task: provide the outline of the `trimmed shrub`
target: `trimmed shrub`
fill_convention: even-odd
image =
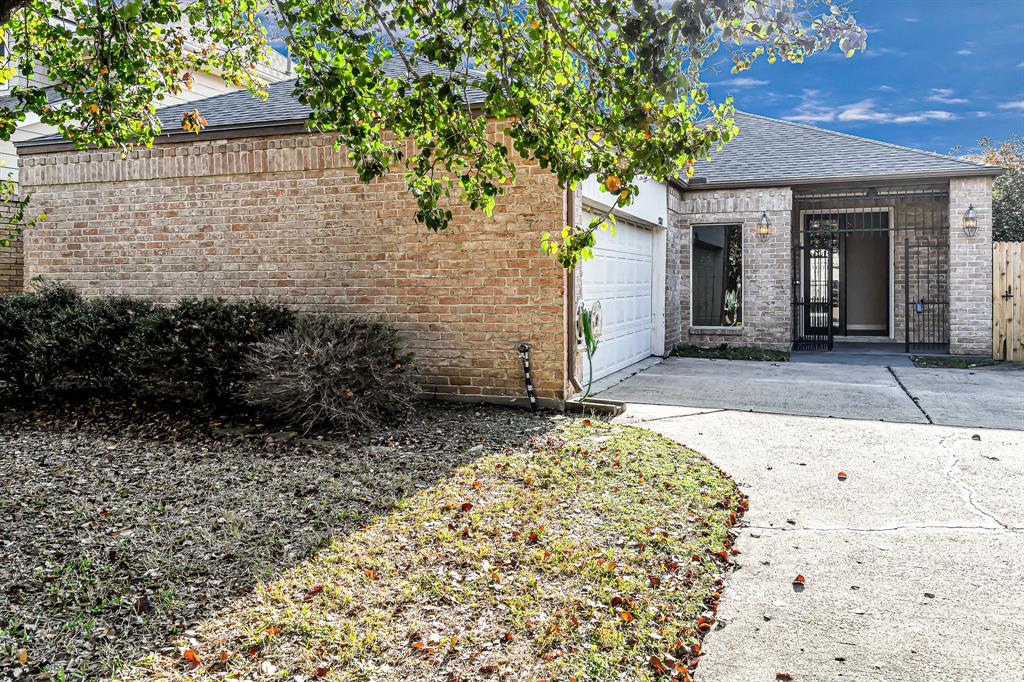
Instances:
[[[251,344],[271,337],[294,326],[295,314],[283,306],[255,301],[232,302],[219,299],[183,299],[171,307],[162,307],[143,300],[126,297],[101,297],[84,301],[74,289],[62,284],[46,284],[34,292],[0,297],[0,381],[22,396],[75,384],[126,395],[142,391],[149,393],[183,391],[211,405],[226,401],[242,377],[243,360]]]
[[[373,321],[317,316],[300,319],[284,306],[254,301],[233,302],[220,299],[183,299],[168,308],[130,297],[103,297],[83,300],[72,287],[49,283],[32,293],[0,296],[0,387],[24,396],[71,387],[84,387],[124,396],[186,394],[213,407],[226,407],[238,397],[276,418],[301,427],[364,428],[393,420],[407,413],[417,392],[410,356],[402,351],[396,330]]]
[[[210,405],[221,402],[232,393],[243,376],[243,360],[251,345],[269,338],[293,327],[295,323],[295,314],[285,306],[254,301],[233,302],[217,298],[199,299],[187,298],[179,301],[171,308],[163,309],[146,330],[148,352],[140,360],[146,374],[154,380],[163,380],[185,389]]]
[[[0,380],[14,387],[19,394],[26,395],[48,388],[73,367],[83,302],[76,290],[63,284],[44,284],[31,293],[0,296]]]
[[[245,401],[277,419],[309,429],[318,426],[330,426],[343,429],[366,428],[393,421],[407,414],[418,390],[413,379],[411,356],[401,351],[399,334],[387,325],[367,320],[314,316],[301,319],[297,327],[254,346],[244,366],[249,377],[239,392]]]
[[[103,391],[132,395],[148,379],[152,378],[158,365],[154,358],[159,340],[153,329],[158,326],[160,318],[167,314],[166,310],[149,301],[123,296],[113,296],[87,300],[80,323],[72,372],[88,384]]]

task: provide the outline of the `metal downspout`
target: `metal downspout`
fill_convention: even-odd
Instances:
[[[566,359],[565,366],[570,383],[577,392],[582,392],[583,388],[576,379],[576,306],[575,275],[574,271],[566,271]],[[566,225],[575,226],[575,197],[572,188],[566,187]]]

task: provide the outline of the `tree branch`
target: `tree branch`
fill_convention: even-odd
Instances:
[[[6,24],[17,10],[21,9],[30,5],[30,0],[0,0],[0,24]]]

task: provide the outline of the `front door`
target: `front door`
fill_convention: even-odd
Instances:
[[[813,304],[807,307],[807,330],[820,336],[825,333],[824,325],[829,325],[832,336],[889,336],[891,327],[890,294],[891,251],[889,217],[887,212],[872,211],[805,215],[802,256],[803,285],[802,299]]]

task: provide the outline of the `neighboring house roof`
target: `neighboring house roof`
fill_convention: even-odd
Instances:
[[[269,96],[265,100],[252,96],[245,89],[163,108],[156,111],[165,135],[182,134],[181,126],[183,114],[197,109],[208,123],[204,133],[222,133],[230,131],[244,131],[271,126],[275,128],[304,127],[311,113],[311,107],[301,103],[294,93],[296,78],[269,84],[266,89]],[[407,75],[406,65],[398,56],[385,61],[384,72],[388,77],[401,78]],[[18,147],[51,146],[62,142],[60,135],[50,135],[17,144]],[[419,62],[415,68],[419,74],[435,73],[441,75],[449,75],[450,71],[426,62]],[[486,94],[477,88],[469,88],[468,99],[470,105],[478,105],[484,101]],[[193,137],[193,133],[184,133]]]
[[[692,189],[708,187],[746,187],[821,183],[836,180],[846,181],[931,176],[998,175],[1002,169],[984,164],[806,125],[737,111],[734,118],[740,134],[708,159],[695,163],[693,177],[685,184]]]
[[[0,107],[10,109],[17,107],[20,102],[19,98],[9,94],[6,94],[0,97]],[[53,86],[48,86],[44,88],[44,92],[47,103],[53,103],[60,100],[60,96],[55,87]]]

